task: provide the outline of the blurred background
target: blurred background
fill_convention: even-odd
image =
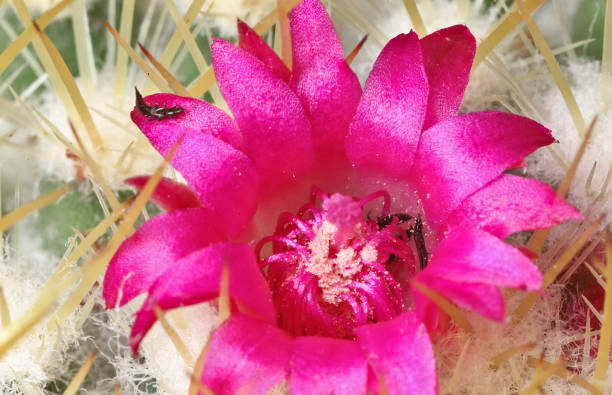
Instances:
[[[105,19],[141,59],[145,59],[139,42],[169,70],[184,87],[223,108],[224,104],[214,84],[202,85],[210,63],[209,43],[213,36],[236,41],[236,17],[261,27],[264,39],[275,49],[280,49],[277,2],[272,0],[136,0],[10,1],[0,2],[0,208],[6,227],[0,227],[0,284],[9,317],[18,318],[35,306],[39,293],[60,264],[72,270],[100,251],[115,229],[113,225],[102,231],[94,244],[74,255],[75,248],[118,206],[136,195],[134,190],[122,182],[129,177],[152,173],[162,160],[130,121],[134,85],[146,95],[160,90],[104,26]],[[57,325],[41,324],[0,360],[0,389],[7,394],[64,393],[94,349],[98,354],[82,385],[83,393],[184,393],[190,373],[162,331],[154,335],[140,358],[134,357],[126,344],[132,306],[120,311],[105,311],[98,281],[71,311],[53,316]],[[601,115],[587,162],[577,172],[582,185],[570,191],[570,201],[593,218],[611,213],[608,192],[612,150],[603,130],[609,127],[608,97],[600,95],[606,0],[550,0],[526,2],[537,8],[532,14],[562,68],[588,124],[595,113]],[[523,24],[506,37],[473,74],[462,111],[495,109],[528,115],[551,127],[560,144],[531,158],[525,174],[543,179],[553,186],[560,185],[586,130],[579,131],[531,34]],[[413,27],[404,2],[397,0],[329,0],[325,2],[348,54],[366,33],[369,40],[351,65],[363,82],[386,40]],[[457,23],[467,24],[480,42],[515,8],[512,0],[425,0],[415,2],[429,31]],[[208,320],[205,326],[181,329],[188,345],[199,351],[215,321],[213,308],[189,312]],[[31,18],[38,21],[62,59],[52,54],[33,30],[26,34]],[[176,19],[190,31],[193,42],[187,44],[178,32]],[[141,215],[139,223],[161,211],[149,202]],[[12,217],[8,214],[33,202],[35,208]],[[72,304],[69,293],[58,298],[59,306]],[[170,168],[166,175],[181,180]],[[82,98],[76,101],[71,83]],[[470,375],[465,374],[465,388],[469,388]],[[565,328],[562,335],[570,336],[571,329]],[[549,330],[546,323],[537,331]]]

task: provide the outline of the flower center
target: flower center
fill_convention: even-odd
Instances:
[[[414,218],[406,214],[389,214],[390,196],[386,191],[378,191],[360,200],[352,197],[340,194],[327,195],[314,188],[311,200],[294,215],[286,211],[279,216],[274,234],[263,238],[255,248],[259,258],[264,245],[271,243],[272,253],[259,261],[273,294],[275,304],[279,313],[279,325],[292,335],[318,335],[348,338],[353,338],[353,328],[372,322],[389,320],[404,310],[405,296],[401,286],[417,271],[413,252],[408,242],[413,237],[423,267],[423,254],[427,255],[423,244],[419,217],[411,227],[407,225]],[[381,215],[374,220],[364,213],[364,206],[376,198],[383,198],[384,202]],[[320,197],[321,205],[316,205]]]

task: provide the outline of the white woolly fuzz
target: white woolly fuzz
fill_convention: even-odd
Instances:
[[[59,331],[48,330],[45,320],[21,339],[0,361],[0,388],[3,388],[3,393],[28,393],[32,391],[31,387],[39,388],[62,372],[63,366],[67,359],[66,352],[74,345],[81,334],[79,330],[75,328],[76,317],[72,316],[62,323]],[[12,257],[5,261],[0,263],[0,280],[12,321],[16,321],[24,315],[29,313],[40,290],[45,283],[49,273],[50,267],[49,262],[57,258],[49,254],[31,248],[26,256],[20,257],[15,255],[15,251],[8,251]]]
[[[44,324],[33,329],[0,362],[0,389],[7,394],[33,393],[53,381],[67,383],[92,350],[98,350],[96,362],[84,384],[85,392],[95,394],[110,393],[117,383],[125,394],[150,392],[186,394],[192,373],[160,323],[156,323],[143,341],[140,351],[144,358],[135,359],[126,341],[133,321],[133,306],[104,312],[98,287],[89,297],[97,301],[90,316],[80,316],[80,310],[63,322],[59,332],[49,332]],[[568,329],[561,316],[562,306],[582,303],[560,286],[555,285],[547,290],[518,326],[503,325],[466,313],[476,336],[452,330],[435,340],[440,394],[500,394],[519,393],[532,383],[534,369],[527,364],[529,358],[557,361],[563,355],[565,366],[576,367],[584,377],[592,377],[594,361],[584,361],[581,347],[569,347],[583,332],[583,328]],[[551,78],[545,77],[546,67],[541,58],[531,60],[529,52],[515,30],[474,72],[465,95],[462,112],[489,110],[515,111],[536,119],[551,129],[559,142],[548,149],[542,149],[528,159],[529,173],[556,187],[563,177],[581,141],[558,89]],[[131,121],[129,115],[134,103],[132,87],[136,84],[145,95],[147,80],[130,61],[125,92],[114,95],[114,70],[116,51],[111,49],[103,70],[95,73],[95,81],[76,80],[102,139],[102,147],[94,148],[84,127],[76,121],[77,132],[104,179],[115,189],[129,176],[152,173],[162,159]],[[0,145],[2,201],[5,210],[14,206],[15,190],[19,184],[21,204],[31,199],[31,186],[42,177],[73,181],[81,163],[67,157],[65,147],[44,134],[22,106],[0,108],[0,131],[18,128],[13,136],[0,136],[10,143]],[[609,137],[612,114],[602,108],[599,63],[562,59],[563,68],[586,122],[599,115],[594,134],[570,191],[569,201],[582,210],[587,209],[604,184],[607,171],[612,165],[612,145]],[[369,40],[351,65],[363,83],[382,48],[390,38],[413,29],[402,0],[324,0],[348,54],[367,32]],[[58,259],[41,252],[34,230],[25,222],[11,229],[12,249],[0,266],[0,279],[13,321],[28,312]],[[483,1],[416,0],[428,32],[459,23],[466,24],[478,40],[482,40],[496,23],[497,8],[481,14]],[[236,36],[235,17],[240,17],[252,26],[275,9],[276,0],[208,0],[194,22],[199,35],[212,26],[214,35]],[[219,321],[216,305],[212,302],[166,312],[166,316],[196,360]],[[35,107],[54,124],[65,138],[78,147],[67,120],[68,114],[56,93],[50,89],[39,95],[31,94],[35,89],[26,89],[22,94],[27,105]],[[563,34],[552,7],[546,5],[533,15],[553,48],[564,45]],[[563,379],[550,377],[541,388],[548,393],[587,393]],[[492,359],[510,348],[534,342],[533,350],[515,355],[494,368]],[[47,10],[58,0],[26,0],[34,15]],[[508,317],[526,294],[517,291],[506,293]],[[174,26],[167,14],[168,28],[160,32],[162,47]],[[139,32],[140,26],[134,26],[134,32],[146,40],[154,36],[153,28]],[[553,248],[562,232],[561,228],[552,231],[547,247]],[[260,209],[256,221],[274,224],[263,215],[277,216]],[[534,105],[525,109],[517,96],[522,92]],[[612,201],[591,215],[610,214]],[[174,1],[182,15],[192,2]],[[157,12],[151,12],[150,19],[142,26],[155,26]],[[286,382],[274,388],[274,393],[288,393]],[[137,3],[164,9],[163,1]],[[114,8],[117,21],[121,2],[109,2]],[[567,17],[573,13],[572,5],[563,9]],[[52,131],[42,120],[38,119],[48,135]],[[158,57],[160,47],[148,49]],[[590,179],[590,172],[595,161],[597,166]],[[541,269],[548,267],[553,261],[547,261]]]
[[[39,111],[55,128],[51,128],[42,118],[38,118],[38,123],[31,121],[31,112],[20,106],[11,109],[16,115],[16,119],[6,119],[0,122],[0,126],[4,130],[17,129],[13,136],[6,137],[7,144],[0,144],[0,166],[5,169],[2,173],[3,196],[9,200],[17,183],[31,197],[32,186],[40,177],[69,182],[80,176],[78,169],[83,167],[85,175],[93,175],[91,169],[85,162],[71,154],[69,150],[54,136],[57,132],[77,150],[81,150],[79,143],[70,127],[68,114],[55,91],[48,91],[25,101],[26,105]],[[113,187],[118,188],[124,179],[137,175],[152,174],[162,161],[161,155],[155,150],[130,119],[129,114],[133,107],[134,99],[130,96],[126,97],[122,107],[118,109],[113,93],[113,75],[109,72],[101,72],[97,77],[96,94],[84,97],[103,143],[99,148],[94,147],[86,129],[79,121],[74,123],[79,139],[96,165],[105,181]],[[83,87],[81,79],[76,78],[77,85]]]
[[[569,37],[569,29],[571,29],[571,20],[575,15],[582,1],[555,0],[546,2],[532,14],[539,27],[545,35],[546,40],[551,47],[559,47],[565,44],[564,40]]]
[[[141,353],[147,357],[148,364],[158,381],[159,386],[170,394],[187,394],[193,371],[178,354],[176,348],[164,330],[160,323],[156,323],[147,335],[141,345]],[[211,333],[219,324],[218,311],[210,302],[166,312],[166,317],[178,333],[181,339],[187,346],[195,361],[206,344]]]
[[[95,87],[95,94],[85,98],[102,141],[102,145],[99,149],[94,147],[86,129],[81,124],[77,129],[80,138],[93,160],[97,165],[103,177],[111,186],[116,187],[120,186],[123,180],[132,176],[147,174],[152,174],[162,161],[162,157],[151,145],[146,138],[132,122],[129,115],[134,105],[133,91],[126,95],[122,103],[116,101],[113,90],[113,74],[107,70],[97,74],[97,83]],[[67,113],[55,92],[47,92],[40,96],[39,109],[78,150],[79,146],[69,126]],[[68,181],[75,177],[75,168],[80,162],[69,159],[64,156],[64,161],[46,161],[43,170],[47,174]],[[82,81],[77,78],[77,83],[81,86]]]
[[[599,117],[590,140],[571,187],[568,200],[583,212],[590,207],[596,196],[602,192],[607,174],[612,166],[612,143],[610,137],[610,125],[612,125],[612,111],[604,109],[601,97],[601,71],[599,62],[576,61],[570,63],[563,69],[587,125],[595,116]],[[562,180],[582,141],[574,124],[559,90],[551,79],[541,79],[525,86],[528,93],[537,98],[534,102],[544,118],[544,125],[550,128],[558,142],[551,148],[559,155],[557,159],[547,150],[540,150],[529,159],[529,173],[555,186]],[[591,214],[593,218],[603,213],[609,217],[612,213],[612,200],[605,198],[607,191],[603,193],[605,204],[596,212]],[[596,168],[589,179],[594,163]]]
[[[15,207],[15,199],[16,189],[22,203],[31,199],[35,184],[42,174],[48,174],[41,168],[41,164],[50,161],[57,161],[63,164],[65,160],[59,151],[49,152],[55,149],[52,147],[46,148],[45,144],[36,134],[25,130],[17,130],[14,135],[10,138],[10,142],[24,148],[18,150],[15,145],[0,144],[0,174],[1,186],[0,197],[4,210]],[[0,127],[3,131],[10,128],[8,123],[0,121]]]
[[[327,1],[329,10],[344,47],[345,53],[349,53],[367,32],[369,36],[365,44],[351,65],[363,84],[365,82],[375,60],[385,44],[392,38],[402,33],[407,33],[413,29],[410,19],[402,0],[384,0],[379,2],[339,0]],[[466,24],[477,38],[485,36],[487,32],[496,20],[494,12],[482,14],[482,1],[470,2],[470,6],[465,10],[458,6],[459,2],[445,0],[419,1],[419,9],[429,33],[439,29],[458,24]]]
[[[592,373],[592,367],[583,368],[582,357],[582,350],[577,348],[572,352],[568,352],[567,346],[576,337],[584,333],[577,329],[572,331],[564,327],[563,320],[560,316],[560,307],[564,298],[561,286],[552,286],[547,291],[547,296],[540,298],[527,315],[515,326],[493,322],[475,314],[466,314],[476,334],[472,335],[462,331],[449,331],[435,342],[440,394],[468,394],[472,395],[503,394],[519,393],[532,383],[534,372],[533,364],[541,357],[546,361],[556,361],[563,357],[565,366],[581,366],[580,373],[586,376]],[[561,393],[588,394],[586,390],[557,377],[552,377],[543,384],[546,393],[557,394]],[[498,366],[494,362],[494,358],[512,347],[532,344],[532,349],[504,359]],[[511,314],[526,294],[506,292],[506,302],[507,314]]]
[[[236,18],[240,18],[248,24],[253,26],[276,8],[276,0],[224,0],[214,2],[207,13],[212,26],[219,29],[221,37],[237,37]]]
[[[137,394],[162,393],[155,374],[147,363],[134,356],[128,343],[129,329],[131,325],[131,317],[123,311],[104,311],[103,302],[98,293],[98,300],[101,304],[96,307],[86,322],[83,328],[84,335],[79,341],[79,352],[71,356],[82,364],[94,349],[97,353],[95,364],[88,374],[87,381],[81,388],[89,394],[110,394],[117,385],[123,394]],[[73,378],[69,374],[67,378]]]

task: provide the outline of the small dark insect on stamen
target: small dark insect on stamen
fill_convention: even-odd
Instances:
[[[394,214],[390,214],[383,216],[378,217],[376,220],[377,225],[379,230],[381,230],[391,224],[394,218],[398,218],[398,224],[401,224],[408,221],[413,218],[410,215],[401,213],[396,213]]]
[[[415,218],[415,225],[411,228],[411,232],[414,236],[415,243],[419,257],[421,271],[424,270],[428,263],[429,257],[426,247],[423,234],[423,224],[420,215]]]
[[[420,214],[415,218],[415,223],[407,229],[408,240],[412,237],[414,239],[420,263],[420,269],[424,270],[428,263],[429,259],[429,255],[426,248],[423,232],[423,224]],[[379,231],[392,224],[394,218],[398,218],[398,224],[404,223],[412,219],[413,217],[407,214],[401,213],[396,213],[378,217],[376,221]],[[391,262],[395,261],[395,256],[391,253],[389,260]]]
[[[145,102],[140,92],[135,87],[136,103],[136,107],[140,113],[146,117],[151,118],[151,122],[153,120],[161,121],[167,118],[175,118],[179,115],[184,112],[184,109],[176,105],[172,107],[166,107],[165,102],[163,107],[159,107],[156,103],[153,107]]]

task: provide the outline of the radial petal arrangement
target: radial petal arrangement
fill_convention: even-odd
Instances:
[[[212,300],[220,295],[223,269],[228,267],[231,316],[212,335],[202,373],[202,382],[216,394],[264,393],[285,380],[291,393],[437,393],[436,366],[430,334],[444,329],[438,326],[441,309],[411,286],[416,281],[439,293],[457,305],[494,320],[503,321],[505,313],[500,286],[535,291],[541,286],[541,273],[521,251],[503,241],[511,233],[548,227],[581,216],[543,183],[504,173],[534,150],[554,142],[549,130],[528,118],[497,112],[458,114],[475,51],[475,39],[465,26],[452,26],[420,39],[414,32],[393,38],[382,50],[363,89],[344,59],[342,45],[320,0],[304,0],[289,14],[294,59],[292,71],[244,22],[238,21],[239,47],[216,38],[212,45],[213,66],[219,87],[234,117],[203,101],[164,93],[143,97],[132,113],[132,119],[161,155],[179,144],[172,162],[191,188],[164,179],[152,197],[168,212],[150,220],[122,245],[111,262],[103,285],[108,309],[125,303],[142,293],[149,293],[132,329],[131,344],[135,351],[155,320],[154,306],[165,310]],[[140,110],[175,106],[173,115],[154,120]],[[139,188],[146,177],[126,181]]]

